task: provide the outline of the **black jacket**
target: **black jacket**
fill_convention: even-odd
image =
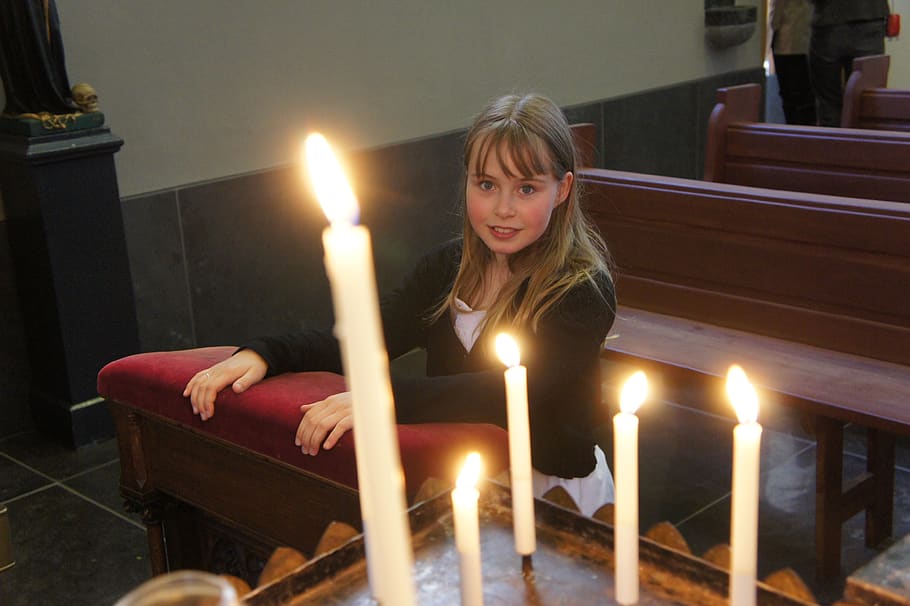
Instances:
[[[888,0],[813,0],[814,10],[812,21],[813,27],[824,27],[872,21],[879,21],[883,23],[890,13]]]
[[[528,367],[529,410],[533,465],[539,472],[564,477],[584,477],[594,469],[595,429],[609,419],[601,400],[600,351],[614,318],[615,298],[612,282],[606,275],[598,277],[598,287],[586,282],[566,294],[540,321],[536,334],[514,335],[521,345],[522,364]],[[425,318],[451,290],[460,260],[461,243],[455,241],[424,257],[399,288],[381,301],[381,313],[388,355],[393,359],[418,347],[427,350],[426,378],[392,378],[398,423],[451,422],[489,422],[507,428],[503,366],[491,348],[483,347],[480,341],[467,353],[455,333],[449,313],[430,324]],[[269,365],[270,374],[318,369],[342,373],[339,345],[329,330],[311,330],[280,337],[260,339],[244,345],[262,355]]]

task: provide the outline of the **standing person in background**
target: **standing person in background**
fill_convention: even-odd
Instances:
[[[889,9],[887,0],[813,0],[814,8],[810,46],[810,66],[813,86],[816,94],[819,126],[840,126],[844,83],[852,68],[853,58],[884,53],[884,40]]]
[[[813,9],[810,0],[770,0],[770,18],[772,33],[771,49],[785,118],[788,124],[816,125],[815,95],[811,84],[808,58],[810,38],[810,28]]]

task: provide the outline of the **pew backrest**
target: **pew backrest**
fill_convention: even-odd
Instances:
[[[597,126],[593,123],[575,123],[570,126],[576,150],[576,160],[579,167],[594,167],[596,160],[597,138]]]
[[[845,128],[854,128],[910,132],[910,89],[891,89],[887,87],[890,59],[889,55],[875,55],[853,59],[853,68],[844,90],[841,126]]]
[[[910,202],[910,133],[885,131],[771,124],[759,122],[761,88],[754,84],[718,89],[717,102],[709,120],[704,178],[709,181],[768,188],[862,198]]]
[[[587,208],[606,240],[617,265],[617,287],[620,304],[825,348],[910,365],[910,206],[901,203],[797,193],[599,169],[580,171]]]

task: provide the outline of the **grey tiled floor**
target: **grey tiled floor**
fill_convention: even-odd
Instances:
[[[12,549],[15,565],[0,574],[0,603],[4,606],[108,606],[134,587],[150,577],[144,526],[124,511],[118,490],[119,466],[115,441],[111,440],[74,451],[66,449],[37,433],[29,432],[0,439],[0,501],[7,506],[12,535]]]

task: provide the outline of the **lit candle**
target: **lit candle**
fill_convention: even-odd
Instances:
[[[726,386],[728,395],[736,411],[739,421],[734,430],[733,476],[732,480],[730,602],[734,606],[754,606],[756,600],[757,548],[761,427],[757,420],[759,406],[757,395],[742,369],[734,365],[728,370]]]
[[[508,368],[505,373],[510,464],[510,478],[512,498],[513,524],[516,552],[523,556],[530,556],[536,550],[536,536],[534,510],[527,390],[527,368],[520,365],[520,355],[518,347],[514,340],[506,334],[502,333],[496,336],[495,346],[499,357]]]
[[[414,604],[413,556],[391,387],[378,303],[369,231],[364,227],[356,224],[359,211],[357,201],[329,145],[321,135],[313,134],[306,139],[306,160],[317,197],[331,225],[323,231],[326,268],[332,291],[336,319],[335,334],[339,340],[347,383],[352,395],[354,434],[362,519],[364,527],[371,590],[378,603],[385,605]]]
[[[468,456],[451,494],[453,511],[456,545],[460,558],[461,598],[462,606],[482,606],[483,601],[478,512],[478,491],[475,486],[481,471],[481,460],[478,452],[472,452]]]
[[[620,412],[614,416],[614,452],[615,494],[614,521],[615,543],[614,547],[616,599],[620,605],[637,604],[639,599],[639,577],[638,462],[638,418],[635,413],[647,397],[648,386],[646,375],[641,371],[637,371],[627,380],[622,389],[620,400]]]

